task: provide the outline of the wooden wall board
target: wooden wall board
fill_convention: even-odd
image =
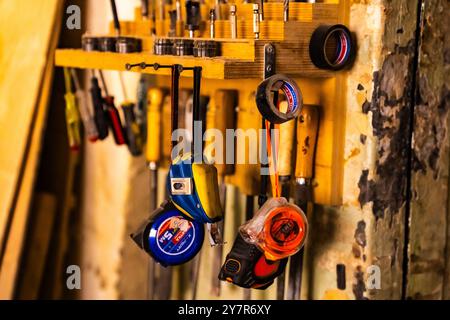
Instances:
[[[22,248],[25,228],[40,149],[40,144],[46,116],[48,98],[50,93],[51,82],[54,62],[53,58],[58,38],[62,4],[61,1],[50,0],[33,3],[32,11],[29,2],[0,2],[0,14],[5,16],[0,22],[2,42],[12,47],[5,47],[7,55],[3,55],[1,61],[3,78],[0,87],[0,99],[6,105],[15,107],[3,108],[0,113],[1,143],[0,148],[2,155],[0,159],[0,184],[3,191],[0,197],[0,238],[3,242],[2,259],[0,273],[0,298],[7,299],[13,296],[19,261]],[[20,59],[19,63],[10,59]],[[22,29],[22,33],[17,32]],[[6,30],[15,30],[10,32]]]

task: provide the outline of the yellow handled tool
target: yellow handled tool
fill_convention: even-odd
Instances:
[[[71,77],[69,69],[64,68],[64,75],[66,91],[65,95],[66,107],[65,111],[67,131],[70,149],[74,151],[78,151],[80,147],[81,143],[80,128],[80,118],[78,110],[76,104],[76,99],[74,94],[72,91],[72,84]]]
[[[311,186],[311,182],[314,172],[314,159],[319,126],[319,107],[312,105],[304,105],[297,122],[297,156],[295,172],[296,182],[295,202],[307,215],[308,203],[313,201]],[[304,248],[295,255],[290,258],[289,286],[288,291],[288,299],[293,300],[299,300],[302,280],[303,258]]]
[[[313,170],[315,150],[316,143],[319,123],[319,110],[317,106],[311,105],[305,105],[298,119],[297,128],[297,154],[295,172],[296,180],[298,184],[302,184],[301,179],[306,180],[311,180],[313,176]],[[311,200],[309,198],[305,200]]]
[[[226,204],[226,185],[224,181],[226,175],[234,174],[234,164],[226,164],[226,156],[227,152],[226,145],[226,130],[235,128],[236,123],[237,91],[233,90],[217,90],[209,103],[206,116],[206,141],[204,153],[206,157],[210,160],[214,158],[219,179],[220,197],[221,206],[225,212]],[[210,129],[215,129],[218,135],[219,131],[223,138],[222,145],[222,155],[217,154],[218,151],[211,147],[213,145],[211,133]],[[215,270],[220,269],[222,264],[223,246],[219,245],[214,253],[212,265]],[[212,293],[216,296],[220,296],[221,286],[221,282],[215,273],[213,273],[212,279]],[[224,233],[224,228],[226,215],[224,212],[224,219],[218,223],[222,236]],[[215,145],[220,144],[216,135],[213,140]]]
[[[278,159],[277,166],[279,177],[279,183],[281,186],[281,196],[285,198],[289,201],[290,193],[290,186],[291,176],[293,172],[293,162],[295,135],[296,121],[288,121],[279,125],[279,133],[281,144],[278,151]],[[284,300],[285,284],[285,273],[283,272],[277,277],[277,300]],[[286,113],[288,108],[288,101],[281,101],[279,104],[279,108],[281,112]]]
[[[148,90],[148,98],[149,102],[147,112],[147,136],[146,155],[146,159],[149,164],[155,164],[155,165],[159,162],[161,155],[161,115],[164,95],[162,90],[157,88],[152,88]]]

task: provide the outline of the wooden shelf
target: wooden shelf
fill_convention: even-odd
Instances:
[[[57,49],[55,55],[55,65],[59,66],[86,69],[100,69],[126,71],[125,65],[129,63],[134,64],[143,62],[165,64],[180,64],[186,67],[199,66],[203,67],[202,77],[209,79],[259,79],[263,78],[264,45],[269,42],[275,45],[277,56],[277,72],[286,74],[293,77],[307,77],[320,78],[333,76],[332,72],[321,70],[313,65],[309,57],[307,40],[299,41],[281,41],[253,40],[239,44],[247,50],[240,50],[231,44],[224,42],[223,47],[224,57],[204,58],[189,56],[155,55],[145,52],[139,53],[125,54],[106,52],[88,52],[78,49]],[[161,75],[169,75],[170,71],[166,69],[156,71],[151,68],[144,69],[134,68],[130,71]],[[191,73],[182,73],[182,76],[191,76]]]

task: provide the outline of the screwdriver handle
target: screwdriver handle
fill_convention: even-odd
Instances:
[[[120,24],[118,16],[117,9],[116,5],[115,0],[110,0],[113,17],[114,23],[114,27],[117,36],[120,36]]]
[[[97,128],[98,134],[98,138],[103,141],[108,135],[108,124],[106,114],[104,110],[103,103],[103,99],[101,93],[101,89],[100,89],[98,80],[94,75],[91,79],[91,86],[90,90],[92,101],[93,108],[94,112],[94,120]]]
[[[236,125],[237,90],[217,90],[214,95],[213,99],[210,100],[206,116],[206,129],[215,129],[220,131],[225,141],[227,129],[234,129]],[[212,130],[207,130],[205,154],[207,158],[212,159],[213,157],[212,151],[214,150],[216,153],[214,156],[216,161],[215,165],[219,176],[228,175],[234,173],[234,165],[226,163],[226,156],[227,152],[225,142],[222,152],[223,154],[221,159],[218,158],[217,151],[212,148],[208,148],[208,146],[212,141],[210,134]]]
[[[314,105],[304,105],[297,121],[297,154],[295,172],[295,177],[300,178],[311,179],[313,176],[313,169],[314,159],[319,123],[319,107]]]
[[[136,121],[134,110],[134,103],[122,103],[122,109],[124,114],[125,122],[125,130],[127,138],[128,146],[130,153],[134,156],[138,156],[142,154],[142,140],[139,126]]]
[[[80,130],[80,122],[78,110],[76,106],[76,101],[75,96],[72,91],[72,84],[70,72],[68,68],[64,68],[63,71],[66,91],[65,98],[66,104],[65,113],[67,133],[70,147],[72,151],[78,151],[80,147],[81,143]]]
[[[85,131],[85,133],[91,142],[95,142],[98,138],[98,133],[92,113],[89,107],[88,102],[86,98],[85,91],[81,89],[77,74],[75,69],[70,69],[70,73],[72,77],[75,88],[75,93],[76,101],[81,118]]]
[[[282,141],[279,146],[278,155],[278,164],[277,162],[278,172],[280,177],[287,177],[291,176],[293,170],[292,165],[292,159],[294,148],[295,133],[295,129],[296,121],[291,120],[283,123],[279,125],[279,131],[280,141]],[[288,105],[288,101],[282,101],[279,105],[280,111],[284,113],[287,112]]]
[[[68,137],[70,149],[73,151],[78,151],[81,145],[80,126],[80,121],[78,111],[76,107],[75,96],[73,93],[69,92],[65,94],[66,107],[65,111],[66,123]]]
[[[109,123],[112,130],[114,139],[117,145],[121,145],[126,144],[126,140],[125,136],[118,111],[114,104],[114,97],[110,96],[106,96],[104,99],[105,104],[109,120]]]
[[[161,115],[163,100],[163,93],[161,89],[156,88],[152,88],[148,90],[148,97],[149,103],[147,111],[147,136],[146,155],[146,159],[148,163],[158,163],[160,159],[161,155]]]
[[[90,110],[89,110],[87,102],[86,97],[83,91],[76,91],[75,95],[78,107],[79,107],[79,111],[84,128],[86,134],[89,141],[93,142],[97,141],[98,137],[98,133],[96,125],[93,117]]]

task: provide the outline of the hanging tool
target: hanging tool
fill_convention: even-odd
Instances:
[[[66,120],[66,126],[69,144],[71,151],[78,151],[81,145],[80,128],[80,121],[78,112],[76,104],[75,96],[72,91],[72,84],[70,72],[67,68],[64,68],[64,76],[65,82],[66,92],[64,97],[66,102],[65,114]]]
[[[289,20],[289,0],[283,0],[283,20],[284,22],[288,22]]]
[[[237,17],[236,15],[237,11],[236,7],[237,8],[235,4],[231,4],[233,5],[230,5],[230,19],[231,37],[232,39],[236,39],[237,37]]]
[[[278,157],[278,162],[279,182],[281,186],[281,196],[289,200],[290,196],[290,185],[293,163],[292,165],[295,133],[295,121],[287,121],[279,125],[280,136],[283,140],[282,147],[279,148]],[[285,284],[285,271],[277,279],[277,300],[284,300]],[[288,101],[283,101],[279,103],[279,110],[284,113],[287,112],[288,106]]]
[[[94,72],[92,72],[90,93],[91,93],[92,102],[94,113],[94,119],[98,134],[98,138],[103,141],[108,135],[108,118],[103,105],[103,100],[101,91],[98,80],[95,76]]]
[[[149,1],[147,0],[141,0],[141,16],[146,19],[148,19],[149,15]]]
[[[213,39],[215,38],[215,22],[216,18],[215,11],[214,9],[211,9],[209,13],[210,21],[210,38]]]
[[[191,0],[187,0],[185,5],[186,9],[186,24],[185,28],[189,31],[189,36],[190,38],[194,38],[194,32],[199,29],[201,17],[200,14],[200,3],[197,1]]]
[[[165,201],[158,209],[154,211],[149,219],[145,221],[137,231],[131,235],[136,244],[144,250],[164,267],[182,264],[193,258],[200,250],[203,242],[204,234],[204,226],[199,222],[186,219],[169,201]]]
[[[259,39],[260,31],[260,20],[259,9],[259,5],[257,4],[253,4],[253,27],[254,37],[255,39]]]
[[[124,100],[121,105],[125,120],[125,124],[124,129],[126,136],[126,140],[128,148],[132,156],[138,156],[142,154],[143,145],[143,141],[140,127],[137,122],[134,110],[136,105],[128,100],[125,85],[123,79],[122,73],[118,72],[121,86],[123,92],[123,96]]]
[[[217,169],[211,164],[203,163],[203,138],[199,139],[193,139],[193,154],[174,155],[169,172],[169,178],[168,185],[171,195],[171,199],[177,208],[187,216],[197,221],[205,223],[213,223],[222,219],[222,210],[219,196],[217,178]],[[201,110],[200,93],[201,67],[193,67],[194,76],[193,79],[194,84],[193,101],[194,110],[193,115],[193,121],[202,124],[202,133],[205,130],[202,117],[207,113]],[[172,133],[177,128],[178,114],[172,117]]]
[[[264,21],[264,0],[260,0],[259,7],[259,19],[260,21]]]
[[[147,130],[146,159],[150,177],[149,181],[150,193],[149,201],[150,205],[150,210],[151,212],[157,208],[158,195],[157,191],[158,171],[158,166],[161,159],[161,117],[162,105],[164,94],[162,90],[157,88],[152,88],[148,90],[148,100],[149,104],[147,110]],[[148,263],[148,299],[155,299],[156,275],[156,270],[158,267],[151,258]]]
[[[98,137],[98,133],[96,125],[92,114],[89,108],[87,103],[85,94],[80,85],[77,74],[75,69],[70,69],[71,74],[74,82],[75,88],[75,94],[78,107],[81,118],[87,138],[92,142],[97,141]]]
[[[319,107],[311,105],[304,105],[297,122],[297,150],[295,172],[296,181],[295,200],[296,204],[307,214],[308,204],[313,201],[311,185],[314,172],[314,160],[319,122]],[[304,249],[290,258],[290,265],[288,295],[287,298],[290,300],[298,300],[300,297],[300,293],[302,280],[303,258]]]
[[[115,32],[117,37],[119,37],[121,34],[121,29],[116,6],[115,0],[110,0],[111,7],[113,16],[114,26]]]
[[[207,136],[204,141],[209,141],[213,137],[208,135],[209,129],[214,129],[221,133],[222,137],[226,137],[226,129],[235,129],[236,125],[236,110],[238,98],[238,92],[234,90],[217,90],[209,103],[206,116]],[[230,175],[234,173],[234,164],[226,164],[226,153],[227,155],[226,143],[223,143],[224,147],[222,150],[222,157],[218,158],[217,150],[209,148],[207,142],[205,149],[205,156],[210,162],[213,159],[218,172],[221,205],[224,211],[224,219],[218,223],[219,230],[224,234],[226,199],[227,188],[225,182],[225,176]],[[213,270],[219,270],[222,264],[223,246],[219,245],[215,251],[212,266]],[[220,296],[221,284],[216,274],[213,274],[212,281],[212,294],[216,296]],[[215,154],[213,155],[213,150]]]
[[[137,123],[140,129],[141,136],[143,141],[147,141],[147,120],[148,100],[149,82],[146,75],[142,74],[139,81],[137,89],[137,103],[134,111],[136,119],[136,123]]]
[[[109,95],[106,84],[103,74],[101,70],[99,70],[99,73],[105,95],[103,98],[103,100],[107,116],[108,116],[108,123],[112,131],[115,142],[119,145],[126,144],[126,137],[123,129],[118,110],[115,106],[114,101],[114,97]]]

